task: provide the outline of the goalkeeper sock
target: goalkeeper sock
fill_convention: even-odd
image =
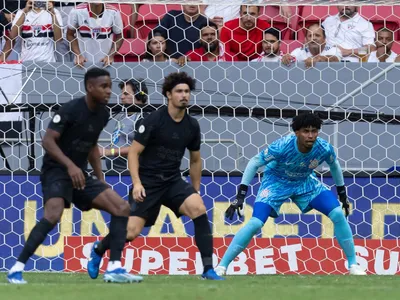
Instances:
[[[246,225],[241,229],[237,233],[233,239],[227,250],[224,255],[219,265],[227,268],[231,262],[238,255],[246,248],[250,241],[253,236],[263,227],[264,223],[259,219],[253,216]]]
[[[120,261],[121,259],[122,251],[125,245],[126,238],[127,234],[127,229],[128,217],[122,216],[112,216],[110,224],[110,261]]]
[[[99,243],[95,245],[94,252],[100,256],[103,256],[106,251],[110,249],[110,234],[107,234]],[[129,243],[131,241],[127,239],[126,238],[125,243]]]
[[[212,256],[213,252],[213,238],[207,214],[204,214],[194,219],[193,218],[194,227],[194,231],[195,241],[198,248],[200,252],[204,269],[204,273],[213,268]]]
[[[32,230],[29,236],[21,253],[18,258],[18,262],[25,264],[28,260],[34,253],[38,247],[42,244],[46,237],[49,232],[53,229],[56,224],[53,224],[43,217],[35,226]]]
[[[344,215],[341,206],[335,208],[330,212],[328,216],[332,221],[334,225],[334,232],[339,244],[343,250],[348,260],[348,266],[350,266],[357,263],[356,258],[353,236],[349,225]]]

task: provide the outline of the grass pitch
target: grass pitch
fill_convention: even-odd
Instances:
[[[400,299],[400,276],[379,276],[373,275],[361,277],[341,276],[304,276],[294,275],[282,276],[278,275],[262,276],[227,276],[227,280],[222,282],[208,281],[201,280],[199,276],[145,276],[143,282],[139,284],[107,284],[102,281],[102,275],[96,280],[92,280],[85,274],[47,273],[26,273],[24,278],[28,281],[27,285],[19,286],[6,283],[6,273],[0,273],[1,278],[0,285],[0,300],[7,300],[98,300],[102,299],[109,300],[120,300],[129,299],[148,300],[167,299],[175,300],[180,299],[211,300],[215,299],[244,300],[254,299],[259,300],[267,299],[276,300],[304,300],[308,299],[317,300],[359,300],[371,300],[375,299],[382,300]]]

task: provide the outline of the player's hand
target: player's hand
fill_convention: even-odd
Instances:
[[[109,55],[105,56],[102,60],[101,58],[101,62],[102,62],[104,67],[106,67],[112,65],[114,61],[114,56],[112,55]]]
[[[285,54],[282,58],[281,60],[282,64],[287,65],[285,66],[290,66],[291,63],[295,61],[295,58],[289,54]]]
[[[228,208],[225,213],[225,217],[230,219],[231,220],[232,220],[235,212],[236,211],[240,219],[244,214],[245,202],[244,203],[245,198],[248,188],[248,186],[241,184],[238,191],[236,198],[231,204]]]
[[[72,181],[74,189],[83,190],[85,187],[85,177],[81,169],[79,168],[74,164],[73,164],[68,167],[68,173]]]
[[[337,191],[339,198],[339,199],[342,204],[342,208],[344,209],[346,217],[348,217],[350,213],[350,203],[348,199],[345,186],[337,186]]]
[[[135,184],[132,193],[133,199],[137,202],[143,202],[146,195],[145,190],[142,184]]]
[[[84,56],[80,54],[81,55],[76,55],[74,59],[74,61],[75,65],[76,65],[83,68],[85,62],[87,62],[87,60]]]

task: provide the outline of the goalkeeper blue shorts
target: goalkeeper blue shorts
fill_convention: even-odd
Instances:
[[[274,218],[278,217],[281,205],[288,199],[291,199],[299,208],[304,213],[309,211],[313,208],[310,205],[311,201],[323,192],[329,190],[324,184],[313,175],[310,175],[307,179],[300,181],[286,181],[283,179],[270,174],[265,173],[259,190],[255,202],[260,202],[267,203],[272,208],[270,216]]]

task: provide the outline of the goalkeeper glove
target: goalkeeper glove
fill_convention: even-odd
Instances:
[[[228,218],[232,221],[235,211],[236,211],[240,219],[244,214],[244,210],[245,204],[244,202],[245,198],[248,188],[248,186],[241,184],[238,191],[236,198],[231,204],[228,208],[225,213],[226,218]]]
[[[348,217],[350,212],[350,203],[347,197],[346,189],[345,186],[337,186],[337,191],[339,198],[339,199],[342,204],[342,208],[344,209],[346,217]]]

